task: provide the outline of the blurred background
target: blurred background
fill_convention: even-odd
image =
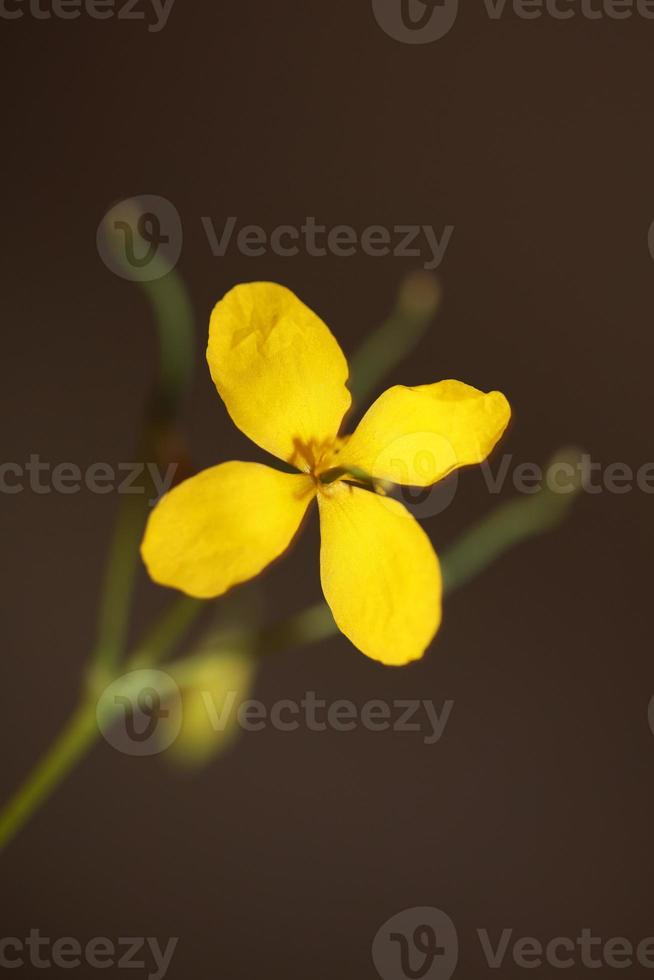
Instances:
[[[433,44],[405,45],[383,33],[367,1],[192,4],[177,0],[163,31],[151,32],[144,21],[0,19],[3,135],[2,163],[4,460],[116,464],[136,458],[140,416],[156,369],[156,331],[141,288],[110,273],[95,248],[98,223],[118,200],[148,193],[165,197],[178,211],[185,236],[177,270],[190,290],[197,336],[195,380],[181,419],[195,468],[261,455],[228,420],[203,358],[210,308],[233,283],[257,279],[283,282],[324,318],[349,356],[392,309],[401,279],[423,262],[415,257],[241,255],[233,243],[223,258],[212,255],[201,217],[263,226],[302,225],[309,215],[326,226],[453,225],[454,231],[438,273],[444,300],[431,332],[383,384],[421,384],[452,377],[507,394],[515,413],[498,455],[541,464],[562,444],[577,444],[604,467],[620,461],[635,469],[654,458],[650,428],[654,266],[647,239],[654,216],[651,63],[654,22],[641,19],[490,19],[482,5],[466,5],[450,34]],[[245,733],[224,755],[197,773],[179,772],[162,757],[128,757],[101,741],[2,856],[3,935],[110,936],[180,937],[168,977],[375,978],[370,945],[382,922],[407,907],[436,906],[453,918],[461,946],[458,976],[487,976],[474,930],[575,938],[584,926],[602,937],[654,935],[651,905],[654,737],[647,723],[654,671],[645,614],[651,605],[652,496],[637,490],[582,495],[565,526],[516,550],[446,602],[443,630],[422,662],[400,671],[384,670],[338,636],[310,648],[285,650],[263,666],[253,695],[267,704],[315,691],[323,699],[419,698],[455,702],[445,734],[435,746],[412,734],[277,732]],[[2,796],[8,798],[70,715],[94,635],[104,564],[118,502],[117,495],[35,493],[1,495],[5,654],[2,658]],[[267,609],[278,619],[320,599],[315,515],[291,554],[262,580]],[[423,524],[440,551],[514,490],[491,496],[479,470],[464,471],[451,506]],[[132,635],[138,636],[168,597],[141,576]],[[524,973],[508,959],[502,976]]]

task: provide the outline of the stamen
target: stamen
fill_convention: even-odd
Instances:
[[[319,481],[324,484],[328,485],[346,476],[351,476],[358,482],[369,488],[374,489],[375,483],[372,476],[357,467],[335,467],[325,471],[318,476]]]

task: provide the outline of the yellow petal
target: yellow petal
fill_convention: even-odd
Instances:
[[[281,473],[261,464],[241,462],[228,462],[202,472],[180,484],[163,497],[150,516],[141,549],[142,556],[151,577],[160,584],[173,587],[198,598],[209,598],[223,594],[232,586],[250,579],[286,550],[297,531],[315,490],[311,479],[303,475]]]
[[[338,481],[319,495],[321,534],[321,580],[324,593],[338,627],[364,654],[387,665],[399,666],[421,657],[440,625],[442,584],[438,560],[429,539],[417,522],[399,502]]]
[[[235,424],[253,441],[276,456],[307,471],[311,452],[336,436],[352,398],[345,385],[348,375],[347,362],[337,342],[326,325],[287,288],[271,283],[252,283],[234,287],[216,306],[211,316],[207,356],[212,378]]]
[[[512,411],[504,395],[496,391],[486,394],[461,382],[449,380],[416,387],[395,386],[384,392],[370,408],[348,441],[339,458],[339,466],[358,468],[377,478],[404,485],[428,487],[459,467],[482,462],[492,450],[507,426]]]

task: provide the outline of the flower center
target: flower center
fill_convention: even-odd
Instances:
[[[294,452],[289,462],[299,469],[310,474],[317,481],[322,480],[324,475],[338,467],[338,455],[342,447],[346,443],[346,438],[335,438],[337,439],[320,443],[315,440],[305,443],[296,438],[294,445]],[[333,482],[331,479],[325,482]]]
[[[339,464],[339,456],[350,436],[345,436],[321,443],[314,440],[304,444],[300,439],[295,439],[293,455],[289,461],[292,465],[310,475],[319,491],[329,495],[334,484],[346,478],[348,483],[357,485],[366,489],[385,493],[384,489],[367,473],[355,467],[345,467]]]

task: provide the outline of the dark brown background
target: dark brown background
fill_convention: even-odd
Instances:
[[[4,459],[23,463],[33,452],[52,462],[132,459],[138,415],[156,364],[150,314],[138,288],[109,274],[95,251],[97,222],[115,200],[143,192],[174,201],[185,227],[181,266],[198,318],[197,380],[184,419],[198,467],[253,452],[228,420],[202,359],[210,306],[236,281],[261,278],[286,282],[326,319],[348,354],[388,310],[410,260],[371,258],[212,258],[199,220],[203,214],[273,227],[314,215],[325,224],[453,223],[457,228],[441,271],[446,301],[432,334],[388,382],[422,383],[450,376],[507,392],[516,413],[504,450],[540,463],[562,443],[577,443],[602,463],[650,460],[653,269],[646,236],[654,216],[652,114],[653,21],[488,19],[482,5],[466,4],[449,36],[427,47],[399,45],[379,30],[367,1],[177,3],[165,31],[150,35],[142,23],[2,21]],[[444,628],[424,662],[400,672],[382,670],[339,638],[312,649],[290,651],[265,667],[256,694],[267,703],[313,690],[325,698],[417,697],[456,701],[446,737],[430,748],[416,736],[247,734],[233,752],[196,777],[175,776],[164,763],[123,757],[104,743],[85,761],[2,857],[3,935],[24,936],[32,926],[51,936],[180,936],[169,977],[374,978],[370,942],[383,920],[406,907],[435,904],[454,918],[463,948],[458,977],[489,976],[472,936],[477,926],[539,936],[576,935],[586,925],[603,937],[654,935],[651,901],[654,740],[646,719],[654,684],[650,630],[652,498],[637,492],[583,497],[566,527],[517,551],[448,602]],[[117,497],[24,494],[2,498],[5,621],[2,666],[2,794],[8,796],[68,716],[93,636],[102,568]],[[317,529],[313,523],[288,560],[274,567],[266,581],[272,608],[282,615],[318,598]],[[451,508],[425,524],[438,548],[494,505],[478,472],[467,471]],[[509,963],[501,976],[524,975]],[[143,583],[144,606],[156,601]]]

